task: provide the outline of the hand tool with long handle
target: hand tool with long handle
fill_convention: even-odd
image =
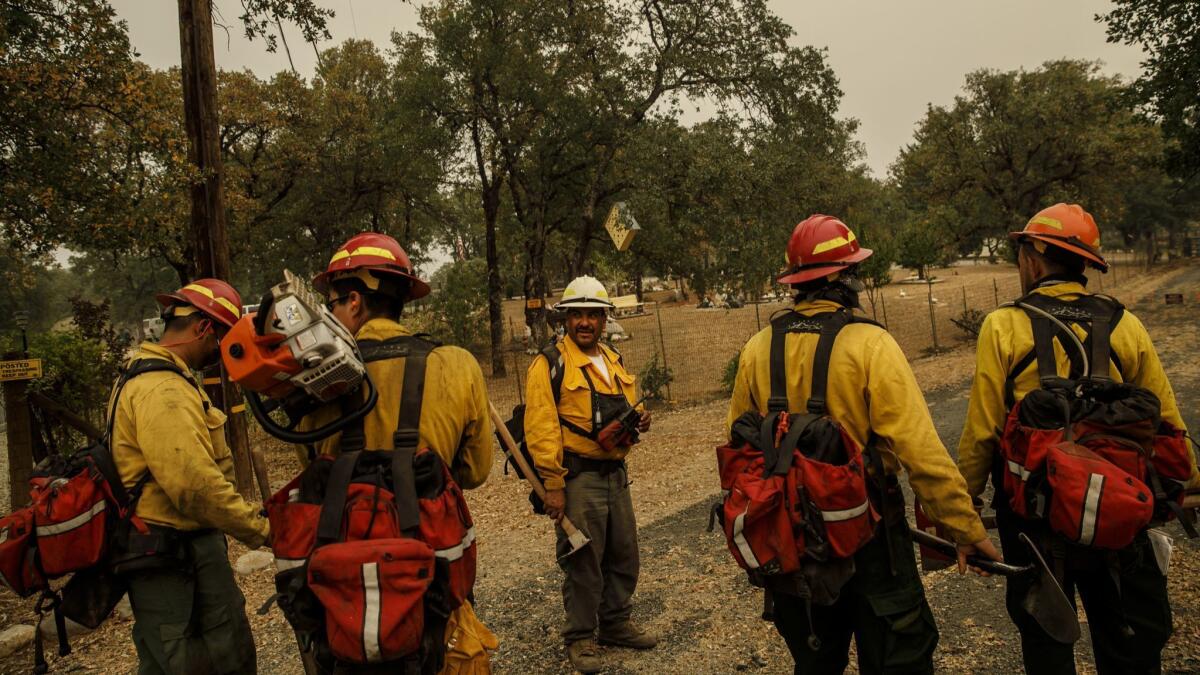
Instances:
[[[1063,644],[1071,644],[1078,640],[1081,634],[1076,611],[1035,544],[1022,532],[1019,539],[1030,549],[1032,561],[1029,565],[1018,566],[975,556],[967,556],[968,564],[992,573],[1014,577],[1029,575],[1036,576],[1022,601],[1022,606],[1051,638]],[[911,531],[916,542],[950,556],[957,556],[957,547],[954,543],[921,530],[915,529]]]
[[[497,434],[501,439],[504,450],[530,485],[539,498],[545,499],[546,491],[537,474],[530,466],[521,452],[500,415],[493,404],[489,400],[489,413]],[[564,515],[559,524],[566,534],[571,549],[563,558],[567,557],[581,550],[590,543],[588,537],[581,531]]]

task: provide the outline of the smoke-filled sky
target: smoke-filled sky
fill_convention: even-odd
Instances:
[[[981,68],[1006,70],[1036,67],[1049,59],[1074,58],[1104,61],[1104,72],[1132,78],[1139,73],[1140,50],[1106,43],[1103,25],[1094,20],[1094,14],[1107,11],[1112,3],[1099,0],[859,0],[822,1],[772,0],[769,5],[795,29],[794,44],[824,47],[844,91],[841,113],[860,120],[858,138],[867,150],[865,160],[877,177],[884,177],[901,148],[911,141],[913,129],[929,104],[948,105],[961,90],[966,73]],[[127,21],[134,47],[151,67],[164,68],[179,64],[177,4],[163,0],[111,0],[121,18]],[[416,13],[412,4],[398,0],[318,0],[336,12],[329,27],[335,43],[350,38],[369,39],[386,49],[391,32],[416,29]],[[228,31],[215,29],[216,63],[223,69],[249,69],[264,78],[289,67],[283,49],[268,54],[262,42],[248,42],[241,32],[239,0],[213,0]],[[316,64],[312,46],[303,42],[296,27],[284,25],[299,73],[310,76]]]

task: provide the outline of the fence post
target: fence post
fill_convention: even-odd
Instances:
[[[3,383],[3,393],[5,412],[10,493],[10,510],[24,505],[29,501],[28,482],[33,468],[33,442],[31,413],[27,396],[27,381],[8,381]]]
[[[760,305],[762,300],[762,298],[760,294],[755,303],[755,309],[757,330],[761,331]]]
[[[882,310],[883,316],[883,324],[886,330],[888,325],[888,321],[886,307],[885,296],[881,289],[879,293],[880,306]]]
[[[995,306],[999,307],[1000,303],[999,302],[998,283],[995,277],[992,277],[992,283],[994,292],[994,296]]]
[[[962,298],[964,318],[968,310],[968,306],[966,290],[965,285],[961,288],[962,292]]]
[[[522,386],[517,354],[518,350],[514,349],[512,352],[513,374],[516,386],[519,404],[523,404],[523,388]]]
[[[927,279],[928,299],[929,312],[931,324],[931,332],[933,343],[933,349],[936,351],[940,350],[936,328],[936,320],[932,292],[932,278]]]
[[[663,331],[661,316],[661,305],[656,305],[656,316],[662,356],[662,365],[664,373],[668,373],[667,356],[665,346],[665,339]],[[671,391],[670,378],[668,378],[666,384],[668,401],[672,401],[673,397]]]

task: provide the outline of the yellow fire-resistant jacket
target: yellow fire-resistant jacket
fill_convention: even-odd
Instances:
[[[977,347],[976,370],[965,424],[958,448],[960,469],[967,482],[969,493],[975,497],[984,491],[1008,412],[1004,392],[1005,381],[1017,361],[1035,347],[1031,323],[1024,310],[1008,307],[995,310],[987,316],[981,327]],[[1111,348],[1120,361],[1123,372],[1118,370],[1115,364],[1110,365],[1110,376],[1117,381],[1127,381],[1149,390],[1160,399],[1162,419],[1185,430],[1172,389],[1147,332],[1136,316],[1126,310],[1110,336]],[[1034,363],[1016,378],[1014,385],[1014,399],[1019,402],[1027,394],[1040,386],[1037,367]],[[1070,300],[1086,294],[1083,285],[1067,281],[1037,289],[1036,293]],[[1059,374],[1065,376],[1069,371],[1069,360],[1062,346],[1055,340],[1054,349]],[[1082,341],[1088,335],[1078,324],[1070,324]],[[1194,454],[1192,485],[1197,483]]]
[[[527,446],[547,490],[556,490],[565,488],[566,470],[563,466],[563,448],[585,457],[606,460],[621,460],[629,453],[629,446],[605,453],[596,442],[561,425],[560,417],[581,429],[592,431],[591,391],[581,369],[587,367],[598,394],[622,394],[632,405],[638,397],[635,379],[619,361],[616,353],[603,344],[600,348],[612,381],[606,379],[569,336],[559,341],[557,346],[563,357],[564,371],[559,402],[556,407],[550,379],[549,362],[543,357],[535,358],[528,369],[527,375],[524,429]]]
[[[469,352],[454,346],[440,346],[428,355],[419,428],[419,447],[434,450],[450,468],[455,481],[465,490],[484,484],[492,465],[492,433],[485,382],[479,364]],[[397,358],[367,363],[367,372],[378,392],[377,403],[364,419],[365,448],[377,450],[393,449],[393,437],[399,418],[400,401],[405,370],[405,359]],[[397,322],[389,319],[377,318],[364,323],[356,335],[357,340],[383,340],[413,334]],[[312,429],[330,422],[342,414],[339,405],[329,405],[306,417],[300,429]],[[318,443],[320,454],[337,455],[341,436],[340,432]],[[303,463],[307,461],[307,448],[299,448]]]
[[[875,447],[881,452],[886,471],[895,475],[903,465],[910,484],[928,515],[945,528],[957,544],[970,544],[986,538],[986,532],[972,505],[962,478],[936,432],[922,394],[900,347],[886,330],[869,324],[849,324],[838,334],[830,359],[826,396],[828,412],[862,448],[873,431],[877,438]],[[770,391],[770,326],[752,337],[742,349],[726,429],[745,412],[756,411],[765,415]],[[789,412],[803,412],[811,390],[811,364],[819,338],[817,334],[789,333],[785,340]],[[841,306],[822,300],[796,304],[794,310],[808,316],[835,311]]]
[[[225,414],[212,405],[207,395],[198,387],[186,363],[170,351],[151,343],[142,343],[133,359],[162,359],[179,366],[187,379],[169,371],[149,372],[130,379],[121,392],[115,404],[115,420],[110,449],[125,487],[132,487],[148,470],[152,478],[146,483],[135,512],[147,522],[183,530],[218,528],[255,549],[263,544],[269,532],[268,521],[259,515],[260,508],[244,500],[235,489],[233,460],[224,435]]]

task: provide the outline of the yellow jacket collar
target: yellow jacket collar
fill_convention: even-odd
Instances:
[[[563,355],[565,372],[563,386],[569,389],[586,387],[586,381],[580,372],[580,368],[592,367],[590,358],[575,343],[568,335],[559,342]],[[632,384],[634,379],[625,369],[612,349],[601,343],[600,350],[611,375],[626,384]]]
[[[386,340],[394,337],[412,335],[412,332],[396,321],[386,318],[373,318],[360,327],[355,336],[355,340]]]
[[[152,342],[144,342],[139,345],[138,351],[126,365],[136,360],[148,358],[155,358],[168,361],[179,367],[186,377],[193,380],[190,366],[180,357],[176,354],[168,349]]]
[[[1056,298],[1069,295],[1086,295],[1088,294],[1084,286],[1078,282],[1070,281],[1066,282],[1056,283],[1035,289],[1034,292],[1043,295]]]
[[[835,302],[827,300],[814,300],[810,301],[806,300],[795,304],[793,308],[794,311],[808,316],[812,316],[816,314],[825,313],[836,311],[844,308],[843,306]]]

